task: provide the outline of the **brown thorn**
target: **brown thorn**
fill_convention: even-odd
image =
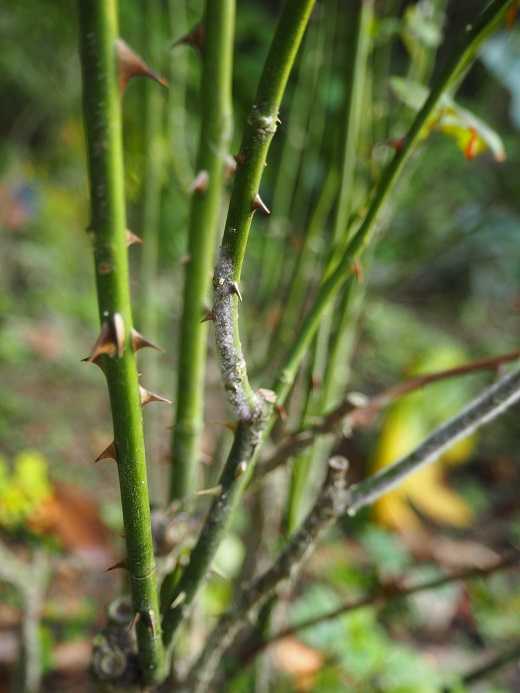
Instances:
[[[128,632],[131,632],[137,625],[141,617],[140,612],[135,612],[132,617],[132,618],[129,623],[127,628]]]
[[[257,193],[254,199],[251,207],[253,211],[260,210],[263,214],[267,216],[272,213],[263,201],[258,193]]]
[[[180,45],[188,45],[202,52],[204,47],[205,39],[205,28],[203,23],[199,22],[186,34],[175,41],[171,47],[172,49]]]
[[[139,55],[132,50],[125,41],[121,39],[116,39],[116,50],[118,62],[119,82],[120,93],[123,94],[130,79],[139,76],[150,78],[165,87],[169,86],[167,80],[162,77],[152,70]]]
[[[235,478],[238,478],[244,474],[247,470],[247,466],[248,466],[246,461],[241,461],[238,465],[235,472]]]
[[[362,266],[359,260],[360,259],[356,259],[353,264],[352,267],[353,274],[354,274],[358,282],[360,283],[364,282],[364,276]]]
[[[225,156],[224,169],[224,174],[226,179],[230,179],[236,172],[238,165],[237,158],[229,154]]]
[[[141,404],[143,407],[150,403],[155,402],[159,402],[166,403],[171,405],[172,401],[162,396],[147,390],[147,389],[142,386],[139,386],[140,398]]]
[[[93,363],[102,353],[112,357],[116,355],[120,358],[123,354],[125,345],[125,332],[124,321],[120,313],[115,313],[110,317],[106,316],[101,326],[100,333],[89,355],[84,361]]]
[[[152,610],[148,610],[139,612],[139,620],[143,622],[147,628],[154,636],[156,631],[154,614]]]
[[[192,193],[196,192],[199,193],[205,192],[207,190],[209,183],[209,175],[207,170],[201,170],[196,176],[188,190]]]
[[[115,441],[112,441],[98,456],[94,461],[94,464],[104,459],[114,459],[117,463],[117,451]]]
[[[163,351],[160,347],[156,345],[152,342],[147,339],[134,328],[132,328],[131,333],[131,342],[134,353],[143,348],[149,347],[161,352]]]
[[[283,405],[279,404],[275,404],[275,409],[282,422],[286,422],[288,418],[288,414],[287,411]]]
[[[200,322],[202,323],[210,321],[214,321],[215,317],[213,310],[209,309],[205,310],[204,314]]]
[[[230,285],[230,294],[233,294],[237,296],[239,301],[242,302],[242,295],[239,288],[238,284],[235,282],[231,282]]]
[[[133,245],[142,245],[143,243],[143,239],[135,234],[127,228],[126,233],[126,246],[129,247]]]
[[[122,560],[109,567],[105,570],[105,572],[109,572],[117,569],[121,569],[128,570],[128,566],[126,560]]]
[[[100,369],[104,374],[104,368],[102,362],[102,360],[98,357],[94,358],[93,360],[88,356],[81,359],[82,364],[83,363],[92,363],[100,368]]]
[[[225,428],[226,428],[232,432],[233,433],[237,432],[236,431],[238,426],[238,422],[224,422],[223,424]]]

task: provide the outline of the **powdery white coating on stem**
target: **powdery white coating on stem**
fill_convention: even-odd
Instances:
[[[221,252],[216,268],[213,281],[214,287],[214,300],[213,315],[215,326],[215,334],[219,357],[221,373],[229,400],[235,414],[240,421],[251,421],[261,415],[263,407],[257,396],[250,388],[247,378],[247,371],[245,359],[243,354],[238,333],[234,328],[233,301],[239,299],[233,277],[233,265],[232,260]]]

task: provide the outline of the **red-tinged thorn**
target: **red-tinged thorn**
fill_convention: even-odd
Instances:
[[[286,422],[288,418],[288,414],[286,409],[285,408],[282,404],[275,404],[275,409],[282,422]]]
[[[238,284],[235,282],[231,282],[230,287],[230,293],[236,295],[239,301],[242,302],[242,295],[239,288]]]
[[[209,309],[205,311],[203,316],[200,322],[202,323],[215,320],[215,316],[213,310]]]
[[[152,79],[165,87],[169,86],[167,80],[152,70],[139,55],[132,50],[125,41],[121,39],[116,39],[116,49],[118,62],[119,80],[120,93],[123,94],[130,79],[140,76],[146,77]]]
[[[478,136],[477,130],[473,127],[470,127],[470,136],[467,144],[464,150],[464,155],[467,160],[473,160],[475,157],[477,152]]]
[[[189,189],[191,193],[195,192],[200,193],[204,192],[207,190],[209,183],[209,176],[208,171],[202,169],[196,176]]]
[[[399,152],[403,149],[405,142],[405,137],[403,137],[399,138],[391,139],[388,143],[389,146],[397,152]]]
[[[360,259],[356,259],[353,264],[352,267],[353,274],[354,274],[358,282],[362,283],[364,280],[364,276],[362,266],[359,260]]]
[[[105,572],[110,572],[114,570],[121,569],[127,570],[128,566],[126,560],[122,560],[111,566],[107,568]]]
[[[155,402],[159,402],[166,403],[171,405],[172,401],[167,398],[160,395],[147,390],[147,389],[142,386],[139,386],[140,398],[141,404],[143,407],[150,403]]]
[[[127,228],[126,233],[126,243],[127,247],[129,247],[133,245],[142,245],[143,243],[143,239],[135,234]]]
[[[253,211],[260,210],[263,214],[267,216],[271,214],[271,212],[264,202],[263,201],[258,193],[257,193],[253,201],[252,205],[252,209]]]
[[[94,461],[94,464],[98,462],[105,459],[111,459],[117,462],[117,451],[115,441],[112,441],[98,456]]]
[[[149,347],[158,351],[162,352],[163,350],[152,342],[146,338],[134,328],[132,328],[131,333],[131,340],[133,351],[136,352],[141,349]]]
[[[202,52],[204,47],[205,39],[205,28],[203,23],[199,22],[185,35],[176,40],[171,47],[172,49],[180,45],[188,45]]]

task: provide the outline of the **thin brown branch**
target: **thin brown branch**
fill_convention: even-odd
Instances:
[[[370,425],[381,411],[398,399],[424,387],[446,379],[468,375],[487,370],[496,371],[500,366],[520,359],[520,350],[501,355],[475,360],[459,366],[444,370],[418,376],[399,383],[381,392],[359,406],[349,395],[335,408],[308,427],[289,434],[260,466],[256,476],[257,482],[295,455],[313,444],[317,436],[335,432],[340,423],[344,429],[351,430],[358,427]]]
[[[520,556],[517,551],[504,557],[499,561],[483,568],[475,567],[459,571],[450,575],[446,575],[427,581],[405,587],[398,586],[398,582],[391,585],[380,584],[376,587],[375,591],[357,599],[345,602],[336,608],[284,628],[268,638],[255,644],[254,648],[243,656],[248,661],[256,656],[262,651],[282,639],[293,636],[302,631],[328,621],[333,620],[347,613],[366,607],[382,607],[392,602],[406,598],[417,593],[437,589],[451,583],[464,581],[488,576],[513,567],[518,567]]]

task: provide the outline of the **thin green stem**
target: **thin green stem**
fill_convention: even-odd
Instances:
[[[286,0],[273,41],[270,48],[257,92],[255,103],[251,109],[238,158],[239,164],[222,242],[222,252],[233,260],[233,280],[239,282],[254,210],[253,203],[259,187],[271,141],[277,128],[279,108],[293,64],[312,10],[316,0]]]
[[[370,33],[373,15],[373,0],[357,0],[351,11],[346,15],[349,20],[353,20],[352,40],[347,41],[345,52],[345,102],[342,117],[341,136],[342,156],[338,205],[336,210],[332,240],[334,245],[348,240],[349,228],[349,221],[352,205],[354,177],[358,150],[365,81],[370,42]],[[290,534],[298,525],[302,514],[308,480],[311,468],[312,458],[308,453],[295,460],[292,470],[288,501],[287,520],[287,530]],[[334,318],[330,312],[322,319],[314,349],[313,381],[329,383],[332,371],[328,356],[330,337]],[[327,388],[320,388],[316,394],[314,388],[310,384],[306,416],[321,412],[327,404]]]
[[[156,292],[154,288],[157,273],[159,249],[159,228],[162,162],[162,133],[163,95],[152,80],[145,80],[143,85],[144,89],[144,127],[143,146],[144,162],[142,198],[142,235],[144,243],[141,252],[139,304],[139,325],[144,335],[151,339],[157,339],[157,313]],[[163,17],[160,3],[152,1],[143,5],[143,41],[144,55],[151,66],[160,65],[160,40],[163,23]]]
[[[234,0],[208,0],[204,19],[205,31],[204,61],[201,90],[202,100],[202,118],[197,167],[198,176],[202,173],[204,189],[194,190],[190,213],[188,248],[189,260],[185,274],[183,309],[181,321],[176,404],[176,419],[173,431],[173,454],[170,498],[180,498],[190,494],[193,490],[199,454],[204,402],[203,395],[207,341],[207,323],[202,323],[204,307],[207,303],[222,196],[223,173],[232,129],[232,110],[231,91],[235,4]]]
[[[171,647],[175,635],[205,578],[228,525],[230,516],[236,499],[241,493],[244,477],[242,465],[250,459],[258,442],[258,435],[252,432],[249,424],[241,422],[238,426],[233,445],[219,480],[222,491],[212,504],[196,544],[191,554],[189,563],[178,581],[167,578],[163,584],[161,594],[161,602],[164,606],[163,615],[163,635],[166,646]]]
[[[187,143],[189,139],[186,133],[186,128],[189,128],[189,121],[186,117],[186,93],[188,65],[187,51],[192,49],[188,47],[188,49],[175,49],[171,51],[170,64],[170,81],[176,87],[169,90],[168,107],[168,122],[170,153],[172,172],[183,192],[187,193],[193,179],[193,168],[190,158]],[[186,0],[168,0],[168,9],[170,33],[174,37],[188,30]]]
[[[273,358],[280,352],[285,352],[295,331],[297,319],[301,318],[302,308],[309,281],[308,271],[312,260],[317,260],[317,254],[314,246],[325,226],[327,218],[332,208],[338,185],[338,172],[332,167],[328,173],[319,192],[318,200],[307,225],[305,236],[292,272],[288,293],[283,306],[283,313],[273,334],[270,343],[266,360],[266,368],[272,366]]]
[[[280,273],[285,265],[282,240],[294,226],[296,213],[300,211],[291,206],[295,194],[304,150],[309,140],[309,124],[313,101],[316,99],[316,86],[322,62],[323,31],[320,25],[309,28],[309,34],[302,51],[297,81],[295,85],[287,118],[288,127],[280,155],[274,182],[272,204],[273,211],[263,239],[260,280],[257,299],[261,305],[265,301],[270,301],[280,278]]]
[[[342,257],[333,271],[323,282],[319,290],[312,308],[309,312],[287,357],[275,386],[278,402],[282,403],[289,392],[303,357],[320,323],[323,314],[339,289],[352,273],[352,264],[365,248],[375,232],[382,210],[389,199],[406,164],[415,150],[423,132],[425,126],[445,93],[456,86],[474,59],[481,45],[503,19],[513,0],[493,0],[468,31],[463,44],[455,53],[441,77],[432,89],[425,103],[415,118],[401,148],[387,166],[375,191],[365,218],[345,249]]]
[[[111,357],[103,353],[99,358],[107,379],[111,405],[126,542],[128,571],[134,609],[137,615],[137,633],[141,673],[145,682],[154,683],[163,677],[164,659],[159,619],[158,600],[152,539],[142,419],[136,361],[131,339],[132,321],[128,277],[121,127],[121,109],[117,70],[115,41],[117,36],[116,4],[114,0],[83,0],[78,2],[80,43],[83,78],[83,102],[91,196],[91,218],[90,229],[94,246],[95,271],[100,319],[109,332],[116,332],[117,352]]]

